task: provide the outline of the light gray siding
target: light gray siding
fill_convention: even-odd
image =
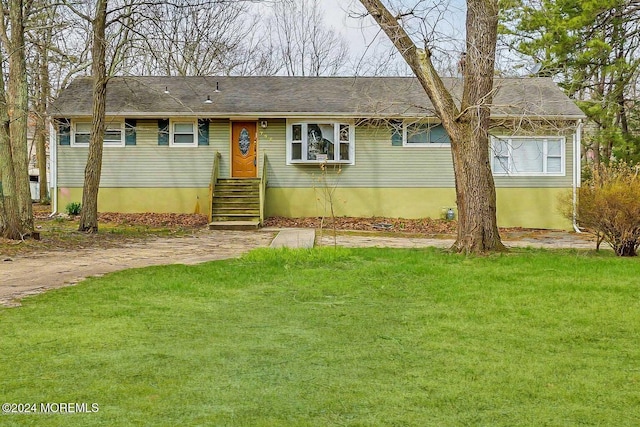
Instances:
[[[342,165],[340,175],[335,175],[335,168],[329,165],[329,179],[332,184],[337,183],[339,187],[386,188],[451,188],[455,187],[450,147],[414,147],[392,146],[390,129],[365,126],[360,126],[356,128],[355,147],[355,165]],[[286,124],[284,120],[270,120],[267,129],[260,130],[260,152],[268,155],[269,187],[295,188],[319,186],[321,177],[320,165],[286,165]],[[557,177],[495,177],[496,187],[544,187],[549,188],[570,187],[572,183],[571,172],[573,165],[572,137],[568,136],[566,142],[566,161],[565,176]]]
[[[383,188],[412,187],[454,187],[452,170],[450,148],[411,148],[391,146],[391,132],[385,128],[366,127],[356,127],[355,144],[355,165],[342,165],[339,176],[335,176],[336,167],[329,165],[330,180],[342,187]],[[270,120],[268,128],[260,131],[260,153],[267,152],[269,165],[268,172],[270,187],[309,187],[318,186],[321,175],[320,166],[316,164],[308,165],[286,165],[286,150],[285,121]]]
[[[136,145],[123,147],[104,147],[101,187],[208,187],[210,179],[213,159],[216,151],[221,152],[220,177],[230,177],[230,142],[231,122],[227,120],[211,120],[209,130],[209,146],[187,147],[158,146],[158,131],[157,120],[137,120]],[[368,126],[357,126],[355,137],[355,165],[341,165],[340,174],[336,174],[337,167],[329,166],[328,180],[330,186],[370,188],[454,188],[454,181],[451,155],[449,147],[414,147],[392,146],[390,129]],[[265,152],[268,159],[267,169],[270,188],[301,188],[322,186],[320,165],[286,165],[286,121],[282,119],[268,119],[266,128],[258,127],[260,161],[262,165]],[[58,146],[58,182],[60,187],[82,187],[87,148],[68,146]],[[572,138],[569,134],[566,140],[565,177],[495,177],[496,186],[507,188],[541,187],[554,188],[570,187],[572,183],[571,173],[573,165]]]
[[[229,173],[229,121],[211,121],[210,126],[210,146],[183,147],[158,146],[158,129],[157,120],[139,120],[136,125],[136,145],[123,147],[105,147],[103,153],[103,162],[101,180],[101,187],[122,187],[126,188],[165,187],[209,187],[214,155],[216,151],[221,152],[222,158],[220,176],[226,177]],[[82,147],[58,146],[58,186],[63,187],[83,187],[84,170],[89,149]]]

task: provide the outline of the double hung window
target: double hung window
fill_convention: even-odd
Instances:
[[[124,122],[116,121],[108,121],[105,125],[105,131],[103,141],[104,146],[125,146],[125,141]],[[92,126],[92,122],[76,121],[73,126],[72,139],[71,144],[77,146],[89,146],[91,132]]]
[[[195,121],[172,121],[170,128],[170,145],[175,146],[197,146],[197,122]]]
[[[565,142],[563,137],[511,137],[507,138],[492,138],[492,166],[494,175],[519,175],[528,176],[543,175],[565,175]]]

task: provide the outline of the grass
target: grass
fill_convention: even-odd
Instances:
[[[189,266],[156,267],[120,272],[24,300],[21,308],[0,309],[0,399],[4,402],[98,402],[99,413],[56,415],[0,415],[0,424],[51,426],[133,425],[176,426],[345,426],[635,426],[640,424],[640,289],[638,260],[581,252],[522,251],[487,257],[462,257],[435,250],[338,249],[322,248],[309,251],[257,250],[239,259]]]

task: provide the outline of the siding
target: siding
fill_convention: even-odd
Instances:
[[[331,182],[337,182],[340,187],[362,187],[390,188],[405,187],[413,188],[428,187],[454,187],[450,148],[409,148],[392,146],[390,130],[368,127],[357,127],[355,138],[355,165],[342,165],[340,175],[329,177]],[[285,121],[270,120],[268,128],[260,131],[260,152],[268,152],[268,174],[270,187],[295,188],[319,186],[321,173],[319,165],[286,165]],[[329,166],[330,175],[334,173],[334,166]]]
[[[355,145],[355,165],[342,165],[340,176],[336,176],[331,165],[329,169],[329,183],[340,187],[381,188],[455,188],[454,175],[450,147],[414,147],[392,146],[390,130],[363,126],[356,128]],[[285,120],[269,120],[268,129],[260,129],[260,153],[268,153],[268,167],[269,187],[278,188],[299,188],[320,186],[321,171],[318,165],[286,165]],[[555,188],[570,187],[572,183],[571,171],[573,166],[572,139],[570,134],[566,141],[566,159],[565,176],[557,177],[495,177],[496,187],[515,188],[537,187],[542,188]]]
[[[136,146],[116,147],[105,147],[103,153],[103,162],[101,178],[101,187],[183,187],[188,188],[209,186],[214,155],[217,150],[222,154],[221,176],[229,176],[229,121],[212,121],[210,125],[210,146],[182,147],[158,146],[157,135],[157,120],[144,121],[139,119],[136,131],[137,137]],[[58,146],[58,187],[83,187],[84,170],[89,149],[82,147]]]
[[[212,120],[209,129],[209,146],[187,147],[158,146],[157,120],[137,120],[136,146],[116,147],[104,147],[101,187],[183,187],[195,188],[208,186],[215,151],[221,152],[220,177],[230,177],[230,136],[231,128],[229,120]],[[336,175],[333,166],[329,167],[329,185],[334,186],[358,188],[455,188],[450,148],[446,147],[411,147],[393,146],[389,129],[362,126],[356,128],[355,145],[355,165],[341,165],[341,173]],[[286,165],[285,119],[269,119],[267,129],[258,127],[260,161],[262,165],[264,153],[268,156],[267,170],[270,188],[317,188],[322,186],[319,165]],[[573,166],[572,139],[570,134],[566,141],[566,158],[565,177],[495,177],[496,187],[501,188],[566,188],[572,185],[571,171]],[[66,146],[58,146],[58,181],[60,187],[82,187],[87,153],[87,148]]]

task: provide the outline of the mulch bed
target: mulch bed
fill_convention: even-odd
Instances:
[[[456,235],[457,222],[440,219],[425,218],[417,219],[412,219],[377,217],[362,218],[358,217],[335,217],[335,226],[336,230],[351,231],[370,231],[427,235]],[[155,228],[168,228],[172,229],[181,228],[199,228],[207,225],[208,219],[206,215],[196,214],[154,213],[117,213],[109,212],[99,214],[99,222],[123,225],[144,226]],[[271,217],[264,220],[264,227],[285,228],[316,228],[333,229],[333,223],[332,218],[311,217],[299,218]],[[46,220],[50,213],[50,206],[35,203],[34,208],[35,219]],[[535,233],[539,230],[516,228],[500,228],[501,234],[508,233]]]
[[[206,215],[196,214],[157,213],[99,213],[98,218],[99,222],[104,222],[127,225],[140,225],[152,227],[171,227],[194,228],[201,227],[209,223]]]
[[[455,234],[456,230],[457,222],[438,219],[425,218],[419,219],[411,219],[376,217],[366,218],[341,217],[335,217],[335,229],[340,230],[367,231],[378,231],[399,232],[417,234],[437,235],[446,234]],[[264,227],[289,228],[316,228],[333,229],[333,222],[331,218],[324,218],[324,224],[322,218],[315,217],[307,218],[295,218],[273,217],[265,220]]]

